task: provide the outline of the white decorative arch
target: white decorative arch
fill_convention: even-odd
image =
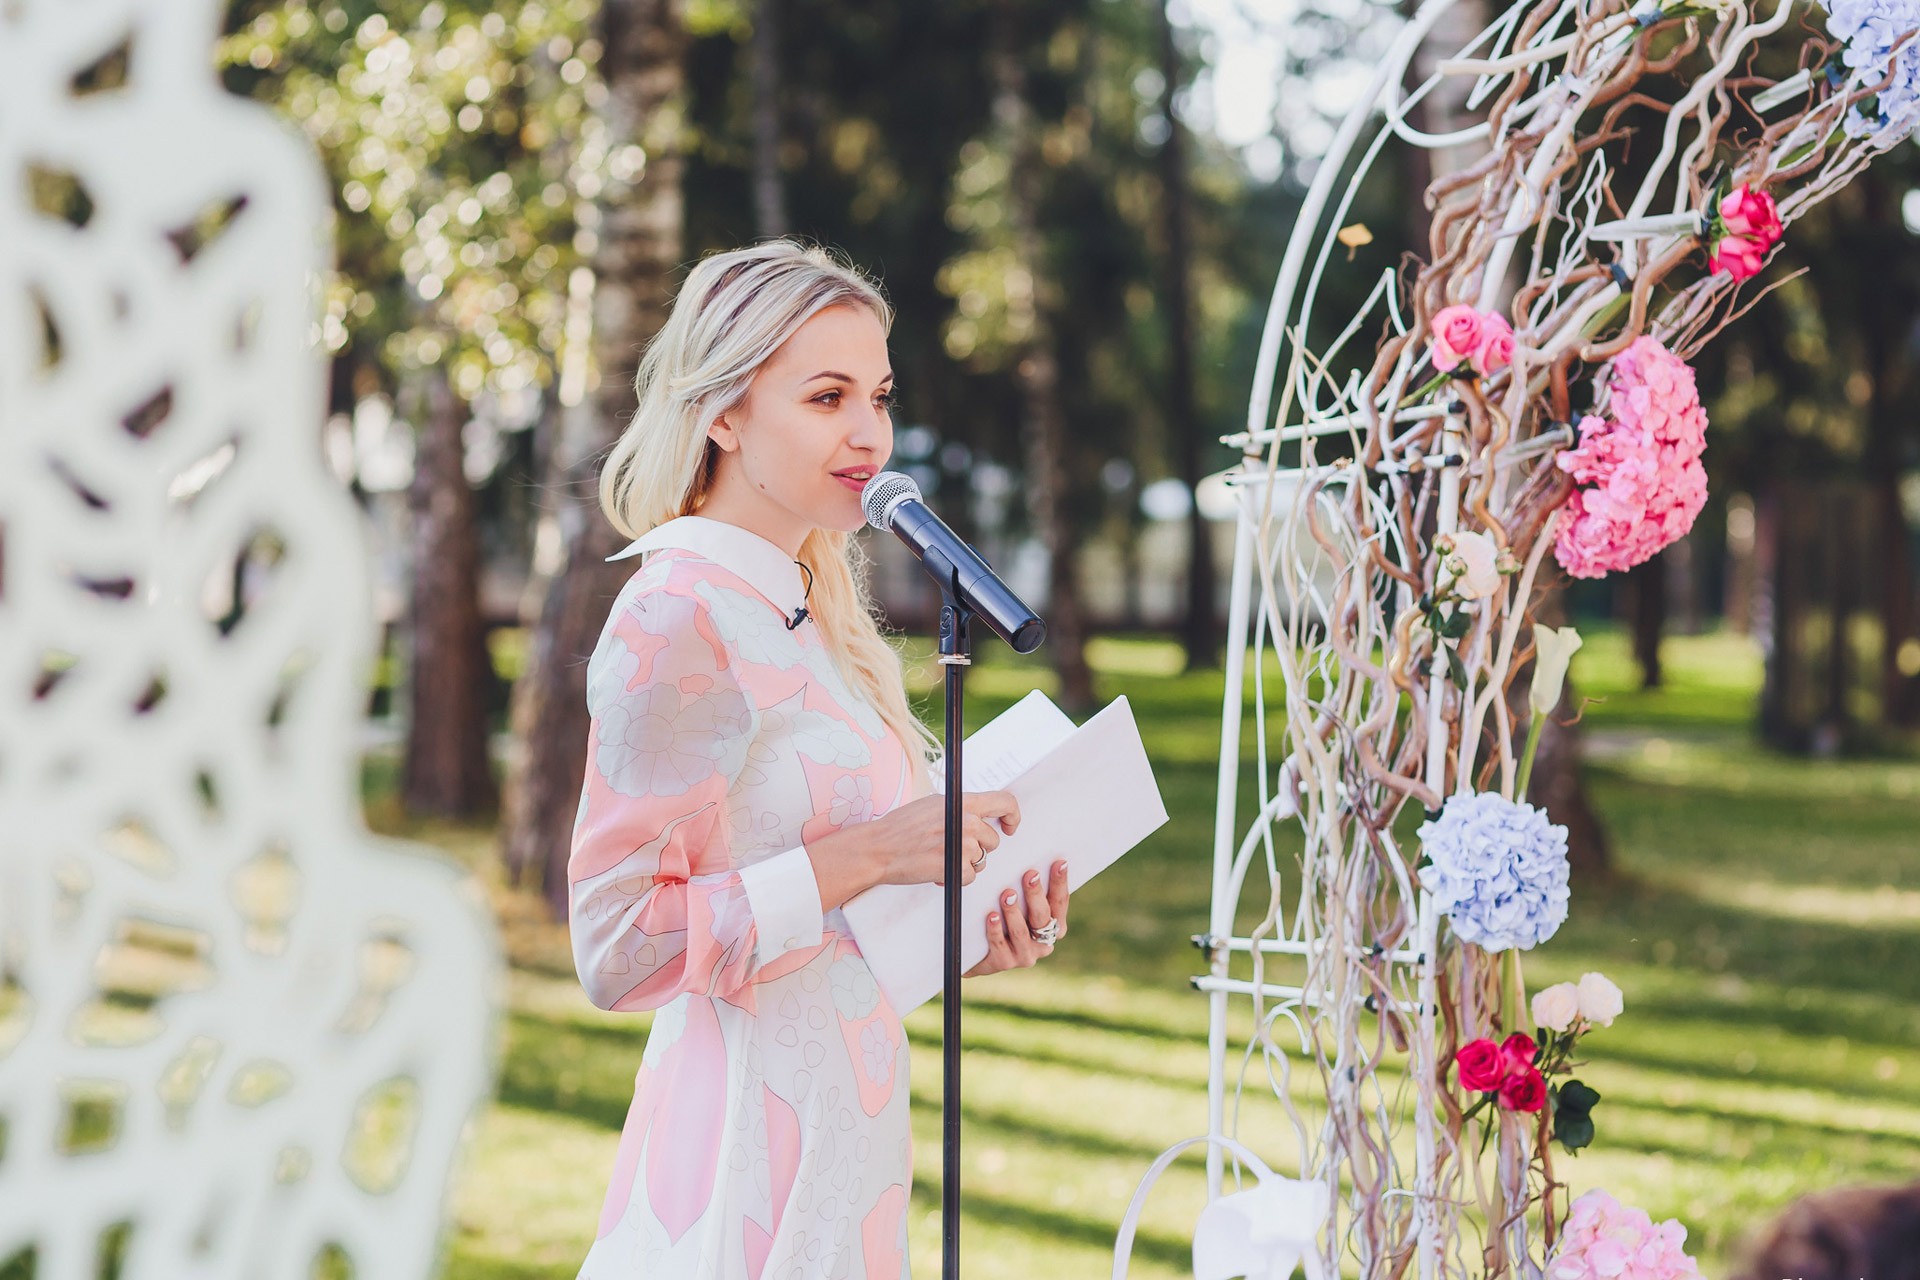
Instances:
[[[1216,815],[1207,973],[1193,982],[1210,997],[1209,1190],[1221,1194],[1223,1147],[1268,1136],[1237,1132],[1234,1103],[1251,1077],[1264,1075],[1287,1112],[1300,1177],[1328,1191],[1316,1262],[1324,1275],[1350,1266],[1366,1277],[1537,1276],[1566,1211],[1539,1111],[1490,1108],[1489,1172],[1467,1130],[1453,1047],[1498,1035],[1519,972],[1446,928],[1392,819],[1410,803],[1433,812],[1460,793],[1525,800],[1506,683],[1532,646],[1519,638],[1570,487],[1551,457],[1574,441],[1575,403],[1599,426],[1631,342],[1654,339],[1663,377],[1719,331],[1743,280],[1702,252],[1733,233],[1718,204],[1726,192],[1767,193],[1762,262],[1783,228],[1912,132],[1920,105],[1869,32],[1829,25],[1830,41],[1796,32],[1802,70],[1775,84],[1749,77],[1749,54],[1788,24],[1791,0],[1517,0],[1412,91],[1401,93],[1409,65],[1457,0],[1426,0],[1400,31],[1320,160],[1283,258],[1260,348],[1246,431],[1226,438],[1244,457],[1224,478],[1241,497],[1232,577]],[[1316,348],[1308,324],[1357,192],[1375,161],[1393,145],[1475,152],[1429,188],[1427,204],[1446,231],[1443,262],[1380,276],[1356,317]],[[1608,150],[1593,133],[1612,128],[1654,62],[1651,31],[1699,54],[1689,65],[1645,129],[1660,145],[1615,204]],[[1432,336],[1442,307],[1511,321],[1512,352],[1458,380],[1437,368]],[[1412,127],[1407,112],[1448,78],[1467,85],[1472,127],[1437,135]],[[1456,533],[1500,552],[1499,583],[1466,596],[1448,560]],[[1241,814],[1243,720],[1251,708],[1258,753],[1251,820]],[[1237,997],[1254,999],[1256,1032],[1234,1061],[1227,1018]],[[1274,849],[1282,823],[1304,835],[1307,856],[1297,862]],[[1242,910],[1242,889],[1264,869],[1269,892],[1256,912]],[[1305,1090],[1292,1087],[1302,1058],[1312,1066]]]

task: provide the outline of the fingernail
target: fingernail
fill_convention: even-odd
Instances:
[[[1003,901],[1010,906],[1015,900],[1015,895],[1012,891],[1008,891],[1003,896]]]
[[[1026,882],[1030,885],[1038,885],[1040,877],[1037,871],[1029,871],[1026,876]]]
[[[1064,860],[1054,863],[1054,871],[1058,874],[1064,875],[1068,868],[1067,863]]]
[[[1000,920],[999,912],[990,912],[988,919],[989,923],[998,924]]]

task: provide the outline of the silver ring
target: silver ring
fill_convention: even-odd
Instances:
[[[981,856],[971,862],[972,867],[977,871],[981,869],[985,860],[986,854],[983,852]]]
[[[1045,945],[1053,945],[1058,939],[1059,921],[1051,918],[1045,925],[1034,931],[1032,935],[1034,940]]]

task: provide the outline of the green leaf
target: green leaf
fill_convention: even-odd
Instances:
[[[1584,1113],[1576,1114],[1569,1113],[1555,1117],[1553,1136],[1570,1155],[1592,1144],[1595,1136],[1595,1128],[1591,1117]]]
[[[1591,1144],[1596,1134],[1591,1114],[1592,1107],[1601,1099],[1598,1092],[1577,1079],[1569,1079],[1549,1091],[1553,1109],[1553,1137],[1571,1154]]]
[[[1596,1090],[1576,1079],[1569,1079],[1559,1086],[1557,1092],[1557,1100],[1560,1107],[1581,1113],[1590,1112],[1593,1106],[1600,1100],[1601,1096]]]
[[[1464,691],[1468,683],[1467,672],[1456,650],[1449,647],[1446,651],[1450,677],[1457,687]]]
[[[1466,636],[1471,627],[1471,617],[1462,610],[1457,609],[1449,615],[1442,615],[1437,609],[1435,613],[1436,623],[1434,630],[1445,639],[1457,640]]]

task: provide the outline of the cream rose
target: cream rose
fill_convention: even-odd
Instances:
[[[1451,587],[1455,594],[1466,600],[1485,598],[1498,588],[1501,576],[1498,565],[1499,553],[1497,546],[1488,535],[1470,531],[1459,531],[1447,536],[1446,556],[1444,566],[1452,579]]]
[[[1610,1026],[1624,1008],[1623,994],[1620,988],[1600,973],[1590,972],[1582,976],[1578,984],[1579,1015],[1601,1026]]]
[[[1579,992],[1574,983],[1564,982],[1547,988],[1535,994],[1531,1004],[1532,1017],[1538,1027],[1562,1033],[1569,1029],[1581,1013]]]

